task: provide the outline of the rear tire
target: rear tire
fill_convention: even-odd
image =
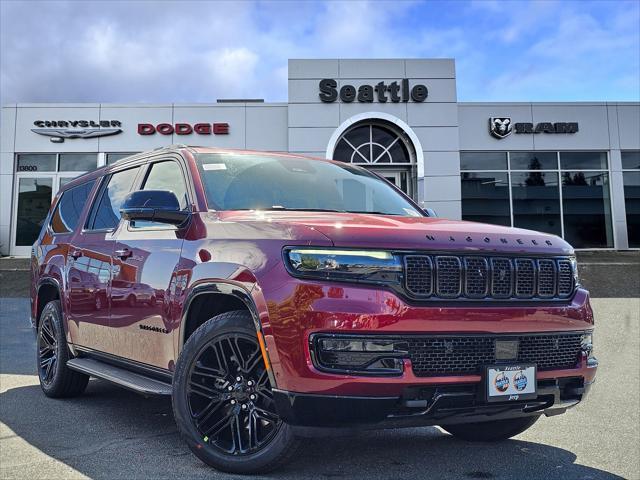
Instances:
[[[264,473],[274,470],[287,462],[295,454],[297,443],[290,427],[277,416],[268,375],[266,371],[251,314],[246,311],[232,311],[213,317],[202,325],[190,336],[178,358],[174,377],[172,398],[174,417],[179,431],[191,450],[200,460],[220,471],[241,474]]]
[[[67,343],[63,324],[60,300],[55,300],[46,304],[40,316],[37,333],[37,368],[41,387],[45,395],[52,398],[73,397],[83,393],[89,381],[89,376],[69,369],[66,364],[71,357]]]
[[[524,432],[534,424],[539,418],[539,416],[530,416],[518,418],[465,424],[445,425],[441,425],[442,428],[457,438],[469,441],[484,442],[492,442],[505,440]]]

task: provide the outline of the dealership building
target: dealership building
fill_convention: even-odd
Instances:
[[[126,155],[172,144],[182,144],[298,153],[359,164],[380,174],[440,216],[532,229],[556,234],[580,249],[640,249],[640,102],[508,102],[474,103],[457,101],[455,63],[453,59],[324,59],[288,61],[288,103],[268,103],[255,99],[226,99],[207,104],[15,104],[2,107],[0,174],[0,255],[26,256],[41,227],[51,201],[57,190],[76,175],[114,162]]]

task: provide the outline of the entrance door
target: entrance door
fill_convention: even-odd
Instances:
[[[408,170],[393,170],[371,169],[377,174],[384,178],[396,186],[406,194],[411,196],[411,192],[410,171]]]
[[[16,189],[14,201],[15,209],[13,222],[12,255],[19,256],[29,256],[33,245],[39,234],[43,223],[48,213],[54,194],[54,179],[50,176],[42,176],[26,175],[16,177]]]
[[[79,153],[59,154],[26,154],[18,153],[16,157],[15,169],[16,173],[14,191],[11,224],[11,235],[10,254],[16,256],[30,256],[31,246],[37,238],[50,207],[52,201],[59,189],[72,179],[87,171],[95,169],[97,165],[97,154],[83,154]]]

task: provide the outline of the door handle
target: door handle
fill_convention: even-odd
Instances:
[[[76,260],[80,257],[82,257],[82,251],[80,250],[73,250],[70,254],[71,257],[75,260]]]
[[[120,258],[123,259],[124,259],[128,258],[132,256],[132,252],[130,249],[126,248],[122,249],[120,249],[115,251],[115,255]]]

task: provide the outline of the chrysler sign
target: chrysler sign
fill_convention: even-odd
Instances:
[[[33,125],[37,128],[32,128],[31,131],[37,134],[50,137],[50,141],[56,143],[62,143],[65,139],[86,138],[93,138],[114,135],[122,132],[121,126],[121,122],[116,120],[103,120],[97,121],[89,120],[58,120],[54,121],[48,120],[36,120]]]

